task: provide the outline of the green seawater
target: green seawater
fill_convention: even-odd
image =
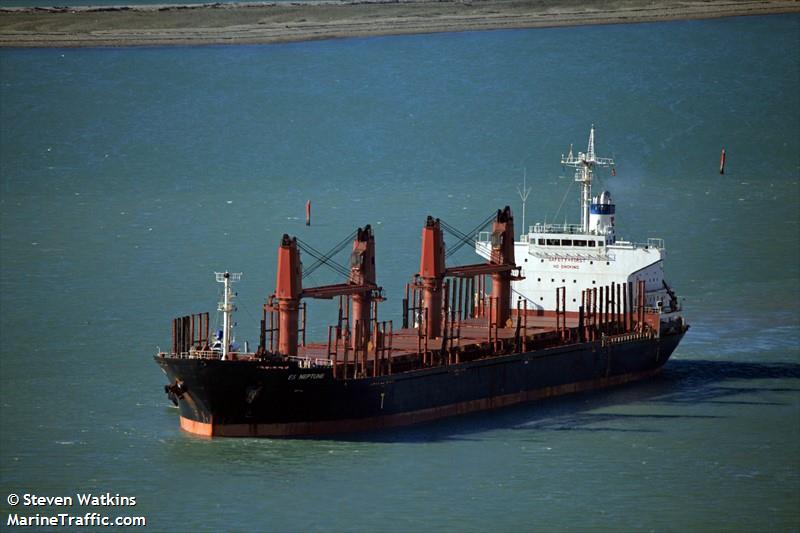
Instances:
[[[621,530],[798,531],[800,523],[800,16],[771,16],[687,22],[371,38],[246,47],[0,50],[0,522],[8,531],[8,514],[145,515],[149,531],[486,531]],[[245,272],[238,286],[237,338],[256,343],[260,306],[275,284],[275,251],[283,232],[296,235],[323,251],[368,222],[376,229],[378,279],[388,295],[380,317],[400,321],[401,289],[418,267],[420,229],[430,213],[465,231],[507,203],[521,216],[516,188],[525,173],[532,188],[525,222],[578,220],[577,188],[558,162],[571,143],[583,150],[591,123],[597,127],[597,152],[617,159],[617,176],[604,175],[597,187],[611,190],[616,201],[618,234],[635,242],[662,236],[667,247],[666,277],[680,294],[691,329],[660,377],[640,384],[381,433],[308,440],[198,439],[181,432],[163,393],[164,379],[151,354],[169,345],[171,317],[216,309],[215,269]],[[73,496],[80,492],[136,496],[136,507],[10,506],[7,495]],[[330,303],[311,303],[308,336],[321,339],[334,319]],[[337,282],[335,274],[318,269],[308,284]],[[312,200],[313,226],[304,226],[304,205]],[[452,263],[477,260],[466,246]],[[726,174],[717,172],[721,147],[727,150]]]

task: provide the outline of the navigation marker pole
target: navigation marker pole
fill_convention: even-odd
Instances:
[[[225,273],[215,272],[216,277],[216,281],[224,284],[223,297],[223,301],[218,304],[218,310],[223,313],[223,321],[222,360],[227,360],[229,351],[231,332],[231,314],[235,310],[235,306],[231,303],[236,294],[231,292],[230,285],[231,283],[240,281],[242,273],[230,273],[226,271]]]
[[[588,147],[586,153],[579,152],[576,158],[574,155],[570,146],[570,153],[566,157],[562,154],[561,164],[575,168],[575,181],[581,183],[582,188],[581,205],[581,223],[583,233],[589,233],[589,219],[591,200],[591,185],[594,167],[614,166],[614,160],[611,158],[601,158],[595,156],[594,143],[594,124],[591,125]]]

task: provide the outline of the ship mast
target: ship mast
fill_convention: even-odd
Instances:
[[[590,131],[588,146],[586,153],[579,152],[577,157],[573,155],[572,146],[566,158],[562,153],[561,164],[575,168],[575,181],[580,183],[582,188],[581,201],[581,226],[584,233],[589,233],[589,219],[591,200],[591,183],[595,166],[603,167],[608,166],[613,166],[615,161],[611,158],[604,158],[596,157],[594,146],[594,125],[592,124]]]
[[[218,308],[223,314],[222,360],[227,360],[230,345],[231,335],[231,316],[236,307],[231,303],[236,294],[231,292],[230,284],[241,280],[242,273],[230,273],[226,271],[225,273],[215,272],[216,277],[216,281],[224,284],[223,295],[223,301],[219,303]]]
[[[518,185],[517,190],[522,202],[522,235],[527,235],[528,232],[525,226],[525,213],[526,201],[528,196],[531,191],[531,187],[527,187],[526,180],[527,169],[524,166],[524,179],[523,184],[521,190]]]

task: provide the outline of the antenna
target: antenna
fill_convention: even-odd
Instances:
[[[216,281],[224,284],[223,297],[223,301],[219,303],[218,308],[223,314],[223,319],[222,360],[227,360],[230,344],[231,316],[235,306],[231,303],[236,294],[231,292],[230,285],[231,283],[240,281],[242,273],[231,273],[226,271],[224,272],[215,272],[216,277]]]
[[[524,167],[524,179],[522,189],[518,186],[517,191],[522,201],[522,230],[526,236],[528,234],[527,230],[525,226],[525,211],[526,201],[529,194],[531,190],[526,184],[526,167]]]
[[[561,164],[575,168],[575,181],[580,182],[582,187],[581,208],[581,225],[584,233],[588,233],[589,229],[589,213],[591,201],[591,185],[594,168],[595,166],[602,167],[609,166],[613,167],[615,161],[611,158],[604,158],[596,157],[595,152],[594,131],[594,125],[592,124],[590,130],[588,145],[586,153],[579,152],[576,158],[573,154],[571,145],[569,154],[565,159],[562,154]]]

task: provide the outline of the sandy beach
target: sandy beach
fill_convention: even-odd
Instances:
[[[800,12],[800,0],[659,1],[633,0],[594,2],[583,0],[454,0],[379,1],[366,0],[358,2],[256,3],[119,7],[99,7],[9,8],[0,9],[0,47],[62,47],[238,44],[273,43],[364,36],[565,26],[573,25],[630,23]]]

